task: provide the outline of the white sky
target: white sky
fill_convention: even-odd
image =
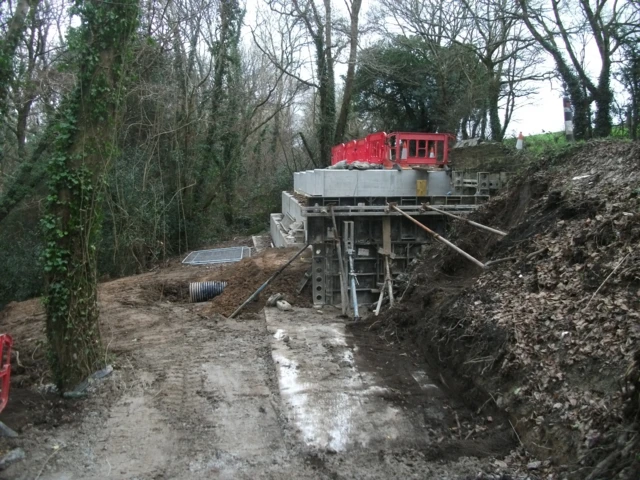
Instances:
[[[559,82],[554,81],[552,85],[549,81],[544,82],[537,82],[538,93],[531,96],[527,99],[522,98],[517,100],[521,103],[516,106],[516,110],[508,127],[506,137],[515,137],[521,131],[525,137],[531,135],[542,133],[543,131],[550,132],[564,131],[564,112],[562,98],[562,93]]]

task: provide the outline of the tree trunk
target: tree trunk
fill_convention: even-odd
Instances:
[[[318,93],[320,106],[317,127],[317,136],[319,149],[320,165],[325,166],[330,165],[331,157],[331,149],[333,145],[335,123],[335,91],[332,86],[333,82],[329,74],[329,69],[323,41],[316,38],[316,49],[318,57],[318,66],[319,86]]]
[[[487,116],[487,111],[486,107],[484,108],[483,108],[481,112],[480,127],[480,138],[485,139],[486,139]]]
[[[353,88],[357,56],[359,11],[360,11],[362,0],[353,0],[351,8],[350,43],[350,49],[347,73],[345,80],[342,103],[337,123],[334,143],[338,144],[344,141]]]
[[[569,69],[563,62],[555,61],[560,75],[565,84],[566,88],[571,100],[574,110],[573,120],[574,132],[574,136],[575,140],[583,140],[589,137],[590,118],[589,117],[589,103],[585,95],[579,80]]]
[[[57,134],[49,166],[50,186],[46,215],[43,220],[47,248],[44,254],[44,265],[47,283],[45,300],[46,310],[46,329],[52,370],[58,388],[63,391],[75,385],[104,364],[104,353],[101,343],[98,319],[96,268],[96,246],[100,225],[101,183],[114,149],[111,143],[120,94],[119,86],[125,53],[137,22],[138,10],[137,0],[123,0],[119,2],[103,2],[99,0],[88,0],[78,5],[81,18],[80,40],[77,45],[79,74],[75,88],[61,105],[55,127]]]
[[[502,142],[502,128],[499,110],[499,104],[500,86],[499,79],[493,78],[490,81],[488,100],[489,120],[491,131],[491,139],[498,142]]]
[[[23,103],[17,110],[16,136],[18,149],[18,158],[23,159],[25,155],[26,138],[27,128],[27,123],[33,100],[31,89],[29,87],[26,92],[27,99]]]
[[[603,67],[599,80],[597,92],[593,95],[597,110],[595,118],[594,137],[608,137],[611,133],[612,127],[610,110],[611,112],[611,104],[613,101],[613,95],[611,91],[609,78],[610,78],[609,66],[603,66]]]
[[[470,117],[466,116],[461,121],[459,129],[456,131],[459,131],[461,135],[462,140],[466,140],[469,138],[468,129],[468,124],[469,118]]]

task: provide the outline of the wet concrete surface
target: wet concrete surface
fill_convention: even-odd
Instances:
[[[465,411],[436,386],[417,357],[375,336],[365,328],[352,328],[336,315],[336,310],[295,309],[289,313],[274,309],[238,320],[203,316],[200,306],[164,302],[143,311],[125,303],[102,310],[111,328],[103,332],[107,342],[112,335],[119,359],[115,370],[83,404],[77,420],[52,428],[40,424],[26,427],[15,445],[25,449],[28,458],[0,473],[0,479],[212,479],[418,478],[459,479],[477,475],[488,461],[465,457],[462,451],[446,461],[433,453],[432,445],[445,445],[453,436],[450,429]]]
[[[265,309],[267,328],[271,334],[272,355],[276,368],[284,412],[288,420],[295,425],[298,439],[305,446],[327,452],[344,452],[356,449],[379,449],[426,446],[434,442],[448,429],[449,414],[444,407],[442,391],[427,377],[426,373],[413,365],[408,356],[390,346],[384,350],[395,369],[411,372],[410,380],[399,390],[390,385],[376,369],[365,363],[368,358],[359,351],[370,347],[356,343],[353,335],[348,333],[344,322],[333,315],[314,310],[284,312],[277,309]],[[405,402],[406,397],[417,397],[421,401]]]

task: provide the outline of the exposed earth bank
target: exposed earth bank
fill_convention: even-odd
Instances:
[[[460,223],[451,223],[447,237],[476,257],[491,264],[485,271],[439,244],[434,244],[424,253],[423,260],[405,277],[403,303],[388,311],[378,328],[401,338],[414,338],[433,368],[449,372],[468,402],[481,410],[492,404],[507,413],[526,451],[545,461],[538,472],[551,478],[600,479],[640,479],[639,391],[640,339],[640,144],[608,141],[587,143],[531,163],[525,172],[514,178],[508,191],[493,199],[470,218],[508,232],[503,238]]]

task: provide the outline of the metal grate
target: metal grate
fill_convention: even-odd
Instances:
[[[234,247],[208,250],[196,251],[192,252],[183,260],[183,264],[197,265],[214,264],[238,262],[244,258],[251,256],[251,248],[244,246],[242,247]]]

